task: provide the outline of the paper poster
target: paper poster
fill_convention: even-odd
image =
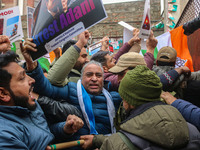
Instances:
[[[35,9],[31,7],[27,6],[27,37],[29,37],[30,38],[32,34],[33,26],[33,14]]]
[[[0,35],[7,35],[9,38],[11,42],[12,43],[22,38],[23,36],[22,26],[21,22],[21,18],[19,10],[19,8],[17,5],[16,7],[8,8],[9,9],[0,10]]]
[[[59,47],[64,44],[69,40],[76,36],[87,29],[93,26],[107,17],[104,7],[101,0],[52,0],[50,1],[46,0],[42,0],[37,6],[33,15],[33,22],[32,37],[34,40],[34,42],[37,46],[38,52],[31,52],[32,59],[35,60]]]
[[[128,24],[123,21],[121,21],[117,23],[124,27],[123,38],[123,43],[125,43],[129,41],[133,36],[133,31],[135,28]]]
[[[90,55],[94,55],[96,53],[100,50],[101,50],[102,43],[100,42],[102,41],[99,41],[93,44],[88,46],[89,54]]]
[[[114,50],[120,49],[119,48],[119,42],[117,41],[109,43],[112,45]]]
[[[150,34],[151,29],[150,16],[150,0],[146,0],[145,3],[143,18],[140,31],[139,36],[140,38],[144,39],[148,39],[148,38]]]
[[[119,24],[125,28],[131,31],[133,31],[135,28],[128,24],[123,21],[121,21],[117,23]]]

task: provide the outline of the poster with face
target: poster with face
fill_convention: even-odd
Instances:
[[[144,11],[142,23],[139,35],[140,38],[144,39],[148,39],[150,34],[151,29],[150,26],[151,28],[150,15],[150,0],[146,0],[145,2]]]
[[[23,36],[21,20],[21,17],[19,11],[19,7],[17,6],[15,7],[9,8],[4,10],[0,10],[0,35],[7,35],[12,43],[13,42],[14,42],[22,38]]]
[[[35,60],[52,51],[58,47],[64,44],[69,40],[76,36],[87,29],[93,26],[107,17],[103,4],[101,0],[42,0],[38,5],[35,10],[34,15],[33,13],[34,23],[32,33],[32,37],[34,40],[34,42],[37,46],[38,51],[30,53],[34,61]]]

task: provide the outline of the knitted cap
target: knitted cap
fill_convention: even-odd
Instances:
[[[146,64],[144,60],[144,57],[141,55],[135,52],[129,52],[125,54],[124,54],[121,56],[120,57],[116,65],[113,67],[109,69],[109,72],[115,73],[119,73],[129,68],[130,67],[136,67],[138,65],[145,65],[146,67]]]
[[[166,62],[176,62],[177,53],[175,49],[171,47],[167,46],[163,47],[159,50],[159,51],[157,55],[157,61]]]
[[[140,66],[136,66],[133,70],[129,70],[124,77],[120,83],[119,89],[119,93],[123,100],[127,101],[130,105],[137,106],[141,105],[148,102],[155,101],[159,101],[162,88],[162,83],[161,85],[160,79],[156,74],[156,73],[150,70],[145,66],[139,65]]]

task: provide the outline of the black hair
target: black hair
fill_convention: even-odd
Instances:
[[[65,43],[62,49],[62,53],[63,53],[71,46],[75,44],[76,44],[77,41],[75,40],[69,40],[69,41]]]
[[[110,53],[108,52],[110,51],[105,51],[101,50],[99,51],[92,56],[90,60],[93,60],[98,62],[101,63],[102,66],[106,66],[106,60],[105,56]]]
[[[62,49],[62,54],[71,46],[77,43],[77,41],[75,40],[69,40],[69,41],[65,43]],[[86,48],[87,48],[87,45],[83,46]]]
[[[10,81],[12,77],[12,76],[7,70],[3,69],[2,68],[7,66],[9,63],[14,62],[18,63],[19,61],[19,56],[15,53],[12,51],[8,51],[5,53],[0,55],[0,87],[4,87],[5,89],[10,90]]]

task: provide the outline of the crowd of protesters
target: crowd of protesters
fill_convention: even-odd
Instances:
[[[33,62],[31,58],[30,52],[37,51],[37,47],[32,38],[20,43],[20,49],[25,61],[23,65],[19,65],[20,60],[18,55],[10,50],[10,42],[8,36],[0,35],[0,133],[0,149],[30,149],[34,150],[43,149],[52,149],[49,145],[62,142],[67,142],[77,140],[84,140],[83,146],[72,147],[72,149],[90,149],[121,150],[130,149],[134,150],[143,149],[163,149],[198,150],[200,147],[200,105],[198,96],[188,93],[192,87],[191,83],[199,82],[200,78],[200,72],[191,72],[189,68],[185,66],[175,68],[176,56],[177,58],[176,50],[171,47],[164,47],[158,52],[157,59],[154,61],[154,50],[158,44],[152,30],[146,42],[147,51],[144,56],[139,55],[141,39],[138,37],[140,30],[134,29],[132,38],[120,48],[116,54],[112,55],[107,50],[109,46],[109,41],[108,37],[102,38],[102,49],[93,55],[89,61],[86,50],[90,34],[87,30],[78,35],[77,41],[71,40],[66,43],[63,47],[61,56],[54,61],[46,77],[40,65],[37,61]]]

